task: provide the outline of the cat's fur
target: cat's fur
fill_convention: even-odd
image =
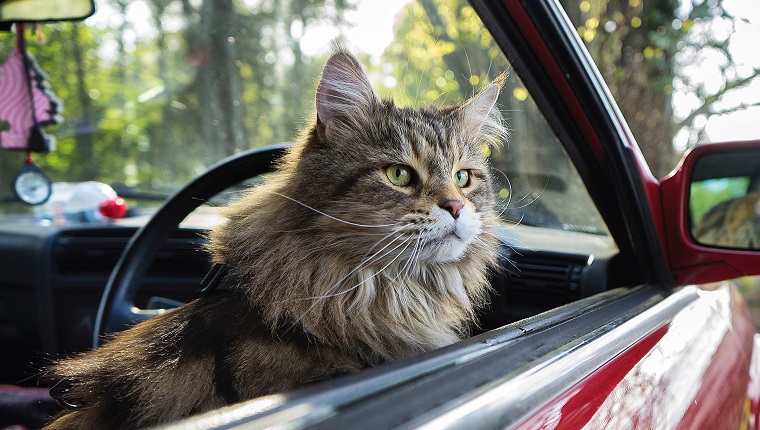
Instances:
[[[174,420],[242,400],[291,389],[312,382],[439,348],[465,337],[474,320],[476,308],[487,302],[487,273],[496,263],[494,199],[483,147],[502,141],[507,134],[494,104],[502,82],[498,80],[462,106],[411,110],[377,98],[358,62],[350,54],[338,50],[328,61],[317,89],[317,119],[280,163],[278,176],[224,209],[229,222],[211,232],[209,248],[214,262],[226,264],[228,281],[234,291],[211,292],[190,303],[115,335],[112,341],[98,349],[57,363],[49,372],[53,378],[65,381],[54,391],[60,400],[76,407],[55,420],[49,428],[130,428]],[[385,169],[394,164],[409,165],[416,174],[408,187],[391,184]],[[460,189],[452,177],[460,168],[469,171],[472,183]]]
[[[693,229],[693,233],[698,242],[725,247],[751,249],[760,249],[760,191],[753,191],[744,196],[723,202],[710,209],[701,220],[700,224]]]

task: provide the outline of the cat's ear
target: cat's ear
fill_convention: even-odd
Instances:
[[[358,61],[349,53],[338,49],[329,59],[323,71],[317,90],[316,98],[317,118],[317,130],[323,140],[330,134],[331,129],[342,124],[348,125],[358,113],[378,102],[378,98],[372,88],[367,77]]]
[[[507,137],[508,131],[503,123],[501,115],[496,105],[496,101],[503,86],[506,80],[506,75],[502,74],[479,93],[463,104],[460,109],[462,121],[462,125],[465,131],[472,136],[480,136],[484,137],[488,140],[492,140],[494,144],[499,144]]]

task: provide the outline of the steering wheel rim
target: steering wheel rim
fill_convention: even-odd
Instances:
[[[190,182],[165,201],[151,219],[133,235],[122,253],[109,277],[97,311],[93,333],[93,348],[100,346],[103,335],[124,329],[158,314],[158,310],[146,310],[135,308],[134,299],[139,283],[162,244],[176,229],[182,220],[195,209],[215,195],[244,180],[261,174],[273,171],[274,162],[282,156],[290,145],[280,144],[246,151],[224,159]]]

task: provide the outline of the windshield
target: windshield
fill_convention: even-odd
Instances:
[[[95,14],[81,23],[45,24],[25,31],[26,49],[46,75],[50,90],[62,102],[61,123],[44,126],[44,131],[57,139],[55,152],[34,155],[34,160],[54,183],[53,195],[46,205],[32,207],[16,202],[8,190],[14,176],[24,163],[24,151],[0,151],[0,212],[5,220],[31,219],[35,222],[91,222],[84,216],[54,216],[82,209],[69,204],[82,182],[105,184],[128,203],[127,217],[148,213],[165,197],[221,159],[247,149],[296,140],[313,115],[315,87],[334,40],[339,42],[359,57],[379,94],[394,98],[397,105],[446,104],[464,100],[505,70],[510,74],[498,104],[512,132],[509,141],[491,151],[501,213],[505,222],[606,235],[606,230],[573,166],[523,85],[468,3],[454,0],[390,1],[268,1],[166,0],[140,1],[102,0]],[[14,33],[1,33],[0,58],[6,58],[16,45]]]

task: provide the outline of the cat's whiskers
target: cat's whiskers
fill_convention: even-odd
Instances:
[[[411,279],[411,274],[414,264],[418,260],[422,253],[424,247],[426,243],[423,239],[422,235],[418,235],[416,244],[414,249],[410,256],[405,265],[405,270],[400,272],[404,274],[402,279]]]
[[[496,229],[503,230],[510,230],[522,224],[525,214],[521,214],[519,219],[518,221],[504,220],[503,224],[498,225],[497,224]],[[505,225],[505,224],[509,224],[510,225]]]
[[[303,298],[300,300],[316,300],[334,297],[345,294],[357,288],[382,272],[399,258],[408,247],[413,237],[408,237],[391,249],[374,259],[374,257],[381,253],[388,246],[393,243],[396,239],[387,245],[371,257],[351,271],[348,275],[344,276],[341,280],[332,286],[330,290],[334,289],[338,286],[353,273],[354,273],[362,268],[362,266],[366,266],[371,263],[373,259],[378,261],[392,253],[402,246],[406,245],[393,259],[379,270],[355,285],[349,288],[339,292],[319,296],[315,296]],[[399,238],[404,235],[403,234],[398,236]]]
[[[340,292],[324,296],[318,297],[316,298],[320,299],[334,297],[345,294],[356,289],[370,280],[375,278],[383,272],[399,258],[406,250],[410,244],[412,239],[413,238],[409,237],[400,244],[384,255],[384,256],[389,254],[396,249],[401,246],[405,244],[404,248],[390,261],[384,266],[379,270],[348,289]]]
[[[511,259],[510,255],[498,248],[497,249],[497,254],[518,272],[522,271],[516,264],[516,262]],[[513,254],[521,257],[525,256],[520,251],[510,244],[502,242],[502,244],[511,250]],[[519,240],[515,239],[509,239],[512,241],[517,243],[523,249],[527,249],[531,251],[536,251],[535,249],[529,246],[523,242]],[[489,232],[485,234],[487,234],[499,240],[498,236]],[[475,238],[480,241],[484,246],[488,246],[481,238]],[[509,269],[508,271],[511,275],[512,272]]]
[[[526,249],[534,252],[537,250],[524,242],[518,239],[512,238],[510,236],[509,240],[516,243],[522,249]],[[483,234],[489,235],[497,240],[501,240],[499,236],[492,232],[483,232]],[[514,251],[517,252],[512,245],[502,242],[501,243],[510,248]],[[517,253],[521,256],[523,255]]]
[[[405,264],[406,270],[402,271],[403,275],[402,279],[406,278],[410,280],[412,276],[412,271],[414,267],[414,263],[418,260],[422,253],[426,241],[422,240],[422,236],[419,236],[415,245],[415,247],[406,265]],[[415,291],[411,292],[415,296],[417,295]],[[424,305],[427,307],[427,304]]]
[[[319,231],[319,227],[313,225],[311,226],[296,229],[286,230],[268,230],[269,233],[282,234],[299,233]],[[383,232],[376,233],[372,232],[351,232],[355,236],[382,236],[387,234]]]
[[[529,198],[532,199],[527,202],[527,203],[517,206],[510,207],[506,206],[505,205],[505,209],[521,209],[529,206],[534,203],[540,198],[542,194],[545,189],[538,193],[540,194],[534,196],[533,193],[526,194],[514,203],[518,203],[523,201]]]
[[[498,248],[496,251],[499,257],[500,257],[508,263],[518,271],[520,270],[514,261],[510,259],[508,254],[507,254]],[[486,248],[490,249],[492,245],[487,244],[485,241],[478,237],[474,239],[479,242]],[[511,249],[514,251],[513,247],[509,245],[504,245]],[[516,255],[517,254],[521,256],[523,255],[518,253],[520,252],[515,251]]]
[[[335,249],[342,250],[346,244],[344,240],[335,240],[322,244],[319,247],[315,247],[307,253],[303,255],[303,260],[310,260],[317,254],[323,254],[328,249]],[[350,242],[353,242],[357,236],[378,236],[383,235],[383,237],[374,243],[362,257],[362,259],[366,258],[368,254],[387,238],[411,225],[412,224],[406,224],[396,228],[389,233],[361,233],[353,234],[351,239],[354,239]]]
[[[367,257],[368,254],[383,240],[402,229],[400,228],[389,234],[379,241],[374,244],[362,257],[363,261],[332,286],[329,290],[333,290],[343,283],[348,278],[371,262],[377,257],[377,261],[388,255],[403,244],[403,242],[381,256],[376,257],[395,242],[403,237],[403,233],[396,237],[371,256]],[[310,297],[311,299],[316,298],[322,298],[320,297]]]
[[[417,237],[414,248],[412,250],[409,257],[404,265],[399,271],[398,275],[393,279],[393,283],[400,275],[401,277],[402,273],[405,278],[411,270],[412,263],[419,257],[419,253],[422,245],[422,236],[417,234]]]
[[[523,208],[527,207],[531,205],[540,199],[542,195],[546,190],[548,186],[548,181],[537,195],[532,192],[526,194],[514,203],[519,203],[529,198],[531,199],[528,202],[518,206],[509,207],[509,204],[511,204],[511,191],[510,194],[510,199],[507,203],[502,210],[499,215],[500,216],[508,209],[514,210]]]
[[[399,245],[388,251],[378,257],[381,253],[399,239],[405,235],[402,233],[374,254],[368,258],[364,259],[361,263],[332,286],[329,290],[335,289],[349,277],[374,260],[380,260],[408,242],[411,237],[403,240]],[[362,284],[355,285],[356,286],[342,292],[328,295],[305,297],[293,300],[303,301],[304,300],[318,300],[337,296],[348,292]],[[318,302],[314,302],[294,323],[294,326],[310,312],[315,307]],[[395,230],[376,243],[372,248],[376,246],[386,238],[405,227],[409,225],[405,225]],[[402,254],[406,248],[398,254]],[[391,260],[394,261],[398,256]],[[368,254],[371,250],[367,252]]]
[[[413,235],[406,238],[399,244],[376,259],[379,260],[390,254],[402,246],[404,247],[394,258],[379,270],[355,285],[349,288],[339,292],[318,296],[306,297],[299,299],[300,301],[307,300],[314,300],[307,310],[302,313],[300,317],[295,320],[291,325],[290,329],[295,328],[318,303],[322,300],[339,296],[350,292],[354,290],[370,280],[373,279],[395,262],[405,251],[411,242]],[[329,289],[333,289],[340,285],[350,274],[343,278],[332,287]],[[355,272],[361,268],[357,267],[351,273]],[[364,262],[367,263],[373,258],[371,257]],[[372,257],[383,251],[381,250]],[[395,238],[391,243],[395,242]],[[398,236],[400,237],[404,235],[403,234]]]
[[[407,260],[401,268],[399,269],[397,274],[393,278],[389,280],[387,287],[392,287],[400,276],[402,279],[410,277],[408,275],[411,270],[413,262],[417,259],[419,255],[418,253],[421,246],[422,239],[422,235],[417,235],[414,248],[413,247],[411,251]]]
[[[336,217],[328,214],[310,206],[293,198],[278,192],[269,190],[261,190],[284,198],[302,206],[314,212],[336,221],[349,225],[357,227],[368,228],[384,228],[393,226],[398,225],[398,223],[386,224],[370,225],[350,222]]]
[[[497,172],[503,176],[506,182],[508,194],[507,197],[507,201],[505,205],[503,203],[503,208],[498,214],[499,219],[502,215],[511,202],[512,196],[513,195],[512,190],[512,185],[510,180],[506,174],[498,168],[492,167],[492,170]],[[497,206],[502,206],[502,205],[497,204]]]
[[[324,254],[326,250],[331,249],[336,249],[340,250],[344,245],[340,242],[334,241],[329,243],[323,244],[319,247],[314,247],[301,258],[304,261],[308,261],[312,259],[315,255],[320,254]]]
[[[541,192],[534,196],[533,193],[526,194],[519,199],[513,202],[512,200],[513,196],[513,188],[510,180],[504,172],[496,168],[491,169],[503,176],[507,186],[508,194],[506,203],[500,203],[496,205],[502,209],[498,213],[498,217],[501,218],[506,211],[509,210],[521,209],[529,206],[538,200],[548,187],[548,181],[544,186]],[[531,200],[524,204],[517,206],[510,206],[521,202],[531,197]],[[522,214],[520,220],[515,224],[519,225],[523,218]]]
[[[395,229],[376,242],[373,246],[368,249],[362,257],[362,260],[379,245],[384,240],[396,233],[397,233],[404,229],[414,225],[411,223],[407,223]],[[359,265],[364,264],[363,262]]]
[[[384,236],[373,244],[365,253],[361,258],[362,262],[342,279],[338,282],[340,283],[349,276],[354,273],[375,257],[377,253],[367,258],[368,255],[379,245],[388,238],[413,224],[405,224],[384,235]],[[306,255],[309,258],[318,253],[324,253],[325,247],[316,247]],[[332,241],[329,246],[340,249],[346,245],[341,241]],[[399,235],[399,236],[383,247],[378,253],[380,253],[403,235]],[[378,235],[383,233],[379,233]]]

